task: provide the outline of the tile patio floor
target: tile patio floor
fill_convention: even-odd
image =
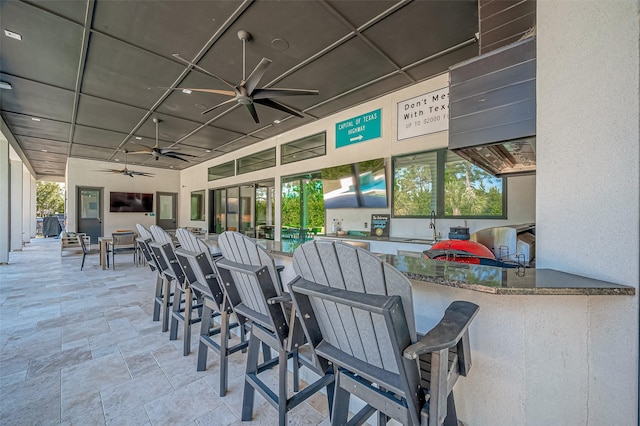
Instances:
[[[80,271],[81,255],[66,251],[61,257],[59,239],[32,239],[21,252],[10,252],[9,265],[0,265],[0,425],[213,425],[277,425],[277,411],[257,395],[253,422],[240,422],[245,354],[237,353],[230,357],[229,390],[224,398],[218,396],[218,356],[209,350],[208,367],[205,372],[196,372],[198,325],[192,330],[193,341],[190,356],[182,356],[182,335],[174,342],[160,329],[160,323],[152,321],[154,276],[147,266],[136,267],[128,255],[117,256],[117,270],[101,270],[97,254],[87,257],[84,270]],[[289,413],[289,424],[302,425],[328,424],[326,397],[318,395]]]

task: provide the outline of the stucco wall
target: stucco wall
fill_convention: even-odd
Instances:
[[[639,2],[628,1],[538,1],[537,6],[537,187],[537,266],[555,269],[637,287],[639,278],[639,73]],[[562,424],[637,424],[638,328],[638,296],[631,298],[590,298],[576,325],[584,324],[588,329],[560,345],[545,345],[547,365],[556,367],[527,386],[528,391],[542,393],[538,397],[527,395],[530,424],[545,424],[534,419],[534,414],[550,419],[575,419]],[[541,305],[540,315],[554,321],[560,314]],[[559,305],[563,323],[576,312]],[[583,367],[569,375],[562,366],[572,367],[576,362]],[[556,340],[553,327],[547,331],[550,341]],[[563,390],[549,393],[550,388]]]
[[[389,159],[393,156],[447,147],[449,133],[445,131],[398,141],[397,132],[397,103],[448,86],[448,74],[443,74],[427,81],[385,96],[274,137],[260,143],[192,167],[181,172],[180,210],[189,211],[189,192],[207,188],[207,201],[210,188],[219,188],[233,185],[250,183],[269,178],[275,178],[276,190],[276,223],[280,222],[280,182],[282,176],[318,171],[323,168],[382,157]],[[327,151],[325,156],[315,158],[238,176],[207,182],[207,169],[212,166],[275,146],[277,147],[277,160],[279,164],[279,145],[326,130]],[[508,220],[467,220],[471,232],[487,227],[535,221],[535,176],[509,178],[507,186]],[[380,138],[336,149],[335,125],[339,122],[378,109],[382,109],[382,134]],[[390,208],[384,209],[335,209],[327,211],[327,224],[334,218],[343,220],[343,228],[350,230],[365,230],[364,222],[370,223],[371,214],[390,213]],[[396,237],[429,238],[433,235],[428,225],[430,220],[426,219],[391,219],[391,235]],[[437,229],[445,238],[451,226],[463,226],[463,219],[437,220]],[[181,226],[196,226],[206,228],[206,222],[188,220],[188,215],[182,215]],[[391,165],[389,161],[387,168],[390,175]],[[279,228],[275,236],[279,239]],[[389,189],[392,183],[388,180]]]

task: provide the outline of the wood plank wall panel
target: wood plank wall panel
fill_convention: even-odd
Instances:
[[[536,16],[536,0],[479,0],[479,37],[480,55],[514,42],[518,40],[535,26]]]

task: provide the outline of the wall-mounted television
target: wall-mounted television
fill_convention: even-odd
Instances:
[[[153,193],[141,193],[119,192],[110,192],[110,212],[143,212],[147,213],[153,211]]]
[[[386,172],[384,158],[360,162],[322,169],[321,171],[325,209],[350,208],[387,208]]]

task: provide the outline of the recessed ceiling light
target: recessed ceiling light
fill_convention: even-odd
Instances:
[[[182,88],[182,92],[186,94],[190,94],[193,92],[189,89],[185,89],[187,88],[183,89]]]
[[[49,151],[45,149],[42,149],[41,151],[46,153],[47,152]]]
[[[282,123],[280,122],[282,121],[277,119],[272,122],[275,124],[277,124]]]
[[[212,150],[208,149],[207,148],[206,153],[210,153],[211,151]]]
[[[120,160],[116,158],[115,161],[117,162],[121,161]]]
[[[175,167],[173,166],[168,166],[172,169]]]
[[[31,119],[34,121],[39,122],[42,120],[40,118],[32,117]]]
[[[276,38],[272,40],[271,45],[273,49],[280,51],[284,51],[288,49],[289,47],[289,43],[285,40],[280,38]]]
[[[10,90],[12,89],[12,85],[8,82],[0,81],[0,89]]]
[[[22,36],[19,34],[6,29],[5,28],[4,32],[7,37],[18,40],[22,40]]]
[[[135,137],[136,140],[142,140],[142,138],[140,137]]]

